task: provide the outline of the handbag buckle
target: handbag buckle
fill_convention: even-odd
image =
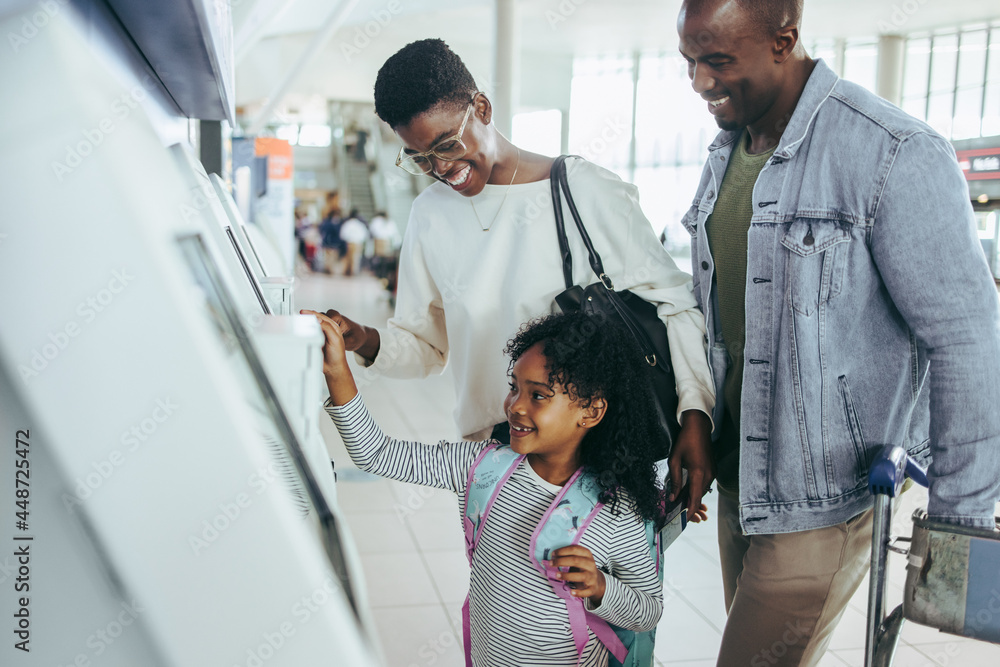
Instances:
[[[610,277],[605,273],[600,273],[599,278],[605,287],[609,290],[614,290],[614,286]]]
[[[652,366],[650,367],[655,367],[657,363],[656,354],[651,354],[653,355],[646,355],[645,359],[648,365]]]

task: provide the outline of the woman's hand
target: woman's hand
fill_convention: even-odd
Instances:
[[[569,582],[572,589],[571,594],[577,597],[586,597],[590,598],[592,605],[596,607],[600,605],[606,590],[605,575],[597,567],[592,553],[585,547],[578,545],[572,545],[551,552],[552,559],[548,564],[553,568],[569,568],[568,572],[556,572],[555,578]]]
[[[358,324],[331,308],[324,315],[335,322],[339,327],[344,343],[345,350],[349,352],[356,352],[370,362],[374,361],[380,347],[380,337],[376,329]],[[315,311],[300,311],[304,312],[315,313]]]
[[[345,341],[340,324],[335,320],[323,314],[310,310],[300,310],[301,314],[314,315],[319,322],[325,338],[325,342],[323,350],[324,359],[323,372],[326,379],[332,403],[336,405],[344,405],[354,398],[358,392],[354,379],[347,361]]]

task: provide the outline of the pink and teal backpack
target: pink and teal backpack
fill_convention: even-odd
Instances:
[[[555,593],[566,603],[572,634],[579,656],[588,641],[588,627],[609,651],[609,667],[651,667],[654,663],[653,654],[655,631],[637,632],[617,627],[585,609],[583,600],[572,596],[567,582],[552,578],[555,572],[544,567],[541,561],[548,560],[551,551],[578,543],[593,519],[604,505],[599,500],[600,489],[595,479],[581,468],[570,478],[557,495],[537,526],[530,541],[530,558],[536,569],[547,578]],[[495,443],[481,452],[469,470],[464,520],[467,557],[471,565],[475,548],[495,499],[524,456],[516,454],[509,446]],[[668,516],[666,526],[658,532],[650,520],[645,525],[650,554],[656,563],[661,585],[663,580],[661,553],[686,527],[686,511],[678,501]],[[467,667],[472,667],[469,601],[468,597],[463,607],[463,633]],[[473,508],[483,508],[477,514]]]

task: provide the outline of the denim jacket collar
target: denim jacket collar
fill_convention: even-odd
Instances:
[[[792,158],[805,137],[820,107],[832,92],[839,78],[822,59],[816,59],[814,69],[807,81],[794,111],[773,155],[785,159]],[[743,131],[743,127],[738,130],[720,132],[709,147],[708,151],[713,152],[729,145],[736,141]]]

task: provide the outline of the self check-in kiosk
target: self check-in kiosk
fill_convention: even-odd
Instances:
[[[11,641],[0,644],[0,665],[347,665],[365,667],[379,664],[350,542],[315,461],[310,458],[255,340],[250,313],[263,307],[245,272],[240,283],[202,215],[185,215],[191,185],[138,106],[116,115],[116,102],[130,93],[91,45],[72,6],[61,5],[17,56],[0,59],[0,80],[19,94],[0,129],[0,179],[11,184],[0,204],[0,315],[0,428],[9,445],[1,451],[0,497],[24,500],[23,518],[3,522],[4,554],[22,553],[18,564],[0,558],[2,585],[11,585],[10,566],[24,580],[17,596],[0,595],[0,614],[25,636],[24,651]],[[0,32],[19,33],[26,15],[0,11]],[[14,468],[28,472],[27,481],[16,481]]]
[[[224,181],[216,174],[210,174],[209,177],[228,220],[227,233],[233,237],[234,244],[241,244],[249,263],[263,289],[272,309],[277,314],[292,314],[296,312],[294,305],[295,277],[278,275],[269,267],[273,262],[265,263],[261,256],[265,254],[260,247],[260,239],[254,240],[255,234],[243,219],[235,202]]]
[[[231,197],[219,197],[203,167],[186,148],[177,143],[169,148],[178,171],[188,184],[187,199],[178,204],[188,218],[199,223],[206,231],[208,244],[219,258],[220,279],[238,296],[240,316],[260,352],[261,362],[304,449],[311,462],[321,488],[332,499],[335,495],[335,478],[318,422],[324,384],[322,377],[322,347],[324,338],[314,317],[295,314],[278,314],[270,307],[280,308],[284,305],[280,299],[276,303],[266,298],[249,252],[234,231],[241,221],[234,223],[224,210],[223,202]]]

